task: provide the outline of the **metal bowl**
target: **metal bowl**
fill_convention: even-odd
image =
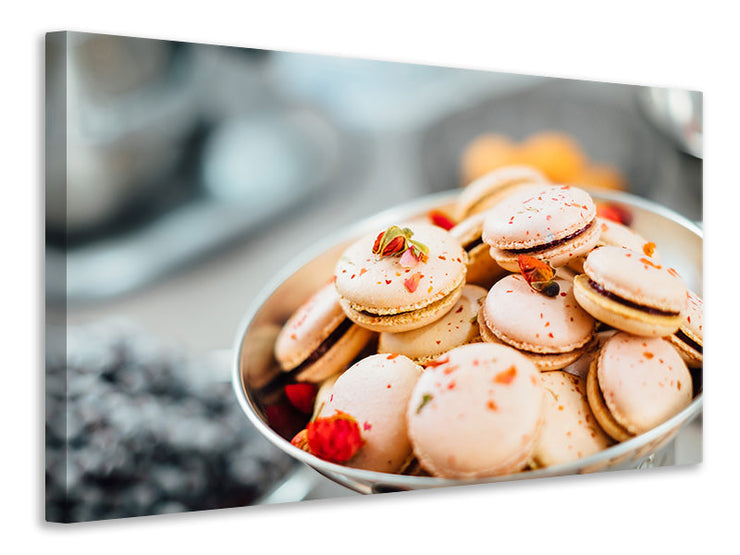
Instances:
[[[336,262],[346,247],[358,237],[393,224],[425,217],[431,208],[445,209],[453,204],[460,190],[437,193],[380,213],[357,224],[338,237],[329,238],[284,269],[262,290],[245,316],[236,337],[232,384],[240,405],[249,419],[264,437],[288,454],[336,482],[360,493],[374,493],[515,480],[641,467],[652,464],[677,433],[702,411],[703,397],[699,370],[694,399],[686,409],[648,432],[576,462],[477,480],[455,480],[423,476],[413,476],[361,470],[324,461],[290,444],[293,430],[282,429],[282,434],[268,424],[264,408],[270,397],[282,388],[270,386],[281,382],[281,373],[273,356],[274,339],[284,323],[297,307],[332,276]],[[678,271],[690,289],[702,295],[703,230],[679,214],[645,199],[622,193],[608,193],[590,190],[593,200],[615,202],[629,209],[633,216],[632,228],[655,243],[661,255],[661,260]]]

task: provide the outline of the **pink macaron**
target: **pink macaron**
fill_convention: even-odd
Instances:
[[[393,226],[367,235],[348,247],[341,256],[335,268],[335,284],[343,310],[351,320],[364,328],[379,332],[388,331],[396,333],[422,327],[440,318],[451,309],[460,296],[465,282],[467,255],[457,240],[441,227],[428,224],[410,224],[406,226]],[[385,240],[393,235],[393,241]]]
[[[595,324],[594,319],[578,305],[573,294],[572,282],[566,279],[554,278],[560,290],[553,298],[533,290],[521,274],[511,274],[496,283],[490,290],[478,316],[482,340],[493,343],[502,343],[518,349],[542,371],[561,369],[580,357],[584,347],[592,340]]]
[[[697,294],[691,291],[687,291],[687,302],[682,321],[678,330],[672,335],[667,338],[678,351],[681,356],[690,368],[701,368],[703,365],[703,301]]]
[[[579,304],[596,319],[617,329],[637,335],[660,337],[670,335],[679,329],[687,300],[687,288],[679,274],[673,269],[663,265],[643,253],[612,246],[604,246],[591,251],[584,264],[584,273],[574,279],[574,294]]]
[[[490,253],[500,266],[518,273],[518,255],[523,254],[547,261],[554,267],[562,266],[591,250],[598,240],[600,230],[596,223],[596,207],[590,195],[582,189],[567,185],[542,186],[534,190],[528,189],[513,194],[487,212],[482,235],[483,241],[490,246]]]
[[[598,453],[614,443],[612,439],[601,429],[590,408],[586,396],[586,380],[562,371],[541,373],[541,378],[545,392],[544,425],[531,459],[531,467],[542,468],[571,462]]]
[[[378,337],[378,353],[396,353],[405,355],[419,364],[423,365],[455,347],[480,340],[480,335],[477,316],[481,304],[489,291],[481,287],[467,284],[463,287],[461,296],[451,310],[441,318],[422,328],[399,333],[382,332]]]
[[[364,444],[354,456],[344,464],[356,468],[389,473],[398,472],[412,459],[412,451],[407,432],[406,408],[415,385],[424,369],[403,355],[375,354],[360,360],[340,375],[331,388],[329,399],[320,410],[319,417],[330,417],[338,411],[351,416],[358,424]]]
[[[689,405],[693,396],[692,378],[684,361],[669,342],[661,338],[641,337],[620,331],[607,340],[592,363],[587,380],[587,396],[589,404],[597,420],[606,433],[618,441],[624,441],[650,430],[677,414]]]
[[[455,348],[441,357],[433,367],[428,367],[418,381],[410,398],[407,411],[408,429],[414,452],[421,466],[434,476],[449,478],[468,479],[500,475],[520,470],[527,464],[542,426],[544,391],[537,368],[525,357],[510,347],[485,343],[476,343]]]
[[[275,340],[274,353],[283,371],[292,373],[298,381],[320,382],[337,372],[344,369],[356,358],[375,335],[373,332],[354,324],[346,316],[339,302],[339,297],[331,281],[319,289],[295,311],[284,325]]]

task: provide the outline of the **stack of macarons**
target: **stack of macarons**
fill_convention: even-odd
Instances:
[[[293,445],[326,460],[366,470],[465,479],[492,476],[568,463],[645,432],[675,415],[689,405],[695,392],[689,368],[702,368],[702,299],[688,288],[675,270],[662,264],[656,245],[624,225],[599,217],[589,192],[572,185],[551,183],[535,169],[519,166],[496,170],[463,190],[452,210],[456,225],[443,226],[416,220],[376,229],[349,245],[338,259],[333,278],[302,304],[284,325],[275,342],[275,359],[289,379],[315,386],[313,412],[303,430],[293,438]]]

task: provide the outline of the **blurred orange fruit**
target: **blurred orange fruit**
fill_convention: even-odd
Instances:
[[[536,167],[555,183],[570,183],[583,172],[587,165],[588,161],[580,146],[571,136],[561,132],[553,131],[542,131],[529,136],[519,147],[519,162]]]
[[[490,133],[477,136],[465,147],[461,160],[461,173],[462,185],[464,186],[481,176],[500,167],[517,163],[517,147],[513,142],[503,135]]]

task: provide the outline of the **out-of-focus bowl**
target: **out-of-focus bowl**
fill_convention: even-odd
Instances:
[[[443,486],[498,482],[531,478],[586,473],[598,471],[637,468],[652,462],[685,425],[701,413],[703,402],[700,375],[692,403],[677,415],[646,433],[575,462],[534,470],[476,480],[454,480],[431,477],[391,474],[355,469],[322,460],[290,444],[290,436],[299,429],[282,428],[282,435],[268,424],[265,407],[279,390],[281,373],[272,354],[275,337],[286,320],[301,303],[332,276],[336,262],[346,247],[358,237],[391,225],[424,217],[433,208],[445,209],[453,203],[459,191],[449,191],[428,196],[378,214],[358,223],[339,236],[328,238],[282,271],[263,289],[247,312],[236,337],[232,384],[240,405],[249,419],[264,437],[284,451],[334,481],[361,493],[372,493],[430,488]],[[632,228],[655,243],[660,253],[662,262],[676,269],[691,290],[702,295],[703,234],[699,227],[679,214],[645,199],[626,194],[589,191],[596,202],[607,201],[626,207],[633,215]]]

